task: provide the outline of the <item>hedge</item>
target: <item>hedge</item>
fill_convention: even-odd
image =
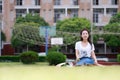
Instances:
[[[120,54],[118,54],[117,57],[117,61],[120,62]]]
[[[11,56],[7,55],[9,56],[0,56],[0,62],[20,62],[20,57],[15,55]],[[39,56],[39,58],[38,62],[46,62],[47,60],[46,61],[46,56]]]
[[[19,56],[0,56],[0,62],[19,62],[20,60]]]

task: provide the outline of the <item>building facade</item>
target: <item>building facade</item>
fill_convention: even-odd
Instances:
[[[62,20],[66,18],[79,17],[83,17],[89,19],[95,26],[102,27],[106,25],[109,21],[111,17],[111,16],[115,15],[119,10],[120,12],[120,0],[0,0],[0,24],[1,28],[5,34],[6,36],[6,43],[10,43],[10,39],[12,34],[12,28],[14,25],[15,21],[17,17],[22,16],[24,17],[27,13],[33,13],[31,14],[37,13],[42,17],[51,25],[55,25],[56,21],[58,20]]]

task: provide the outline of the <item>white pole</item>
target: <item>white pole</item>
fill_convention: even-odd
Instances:
[[[67,13],[68,14],[67,12],[67,8],[65,8],[65,16],[68,17]]]

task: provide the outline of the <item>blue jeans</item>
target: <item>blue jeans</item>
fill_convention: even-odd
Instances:
[[[75,64],[78,66],[85,65],[94,64],[94,60],[92,58],[88,57],[84,57],[80,58],[80,60]]]

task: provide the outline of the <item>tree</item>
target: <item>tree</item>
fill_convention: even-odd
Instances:
[[[107,41],[107,45],[114,46],[112,47],[116,47],[120,46],[120,42],[119,39],[120,41],[120,36],[118,36],[110,35],[112,36],[108,38],[110,38],[108,42]]]
[[[39,35],[39,27],[31,26],[24,24],[17,26],[13,29],[13,33],[14,37],[13,35],[12,39],[17,39],[26,43],[35,44],[42,44],[41,41],[42,40],[40,36]],[[27,24],[28,24],[28,23],[27,22]],[[30,24],[31,24],[31,23],[30,22]]]
[[[45,26],[49,25],[44,19],[37,14],[32,15],[34,14],[28,14],[24,17],[19,17],[16,19],[16,23],[21,23],[28,22],[32,23],[30,22],[38,23],[40,27],[41,26]]]
[[[24,45],[25,46],[26,45],[28,51],[28,46],[33,45],[39,45],[44,43],[44,41],[43,37],[40,37],[39,32],[39,27],[42,26],[47,26],[48,24],[49,23],[45,22],[45,20],[36,14],[35,15],[29,14],[28,14],[24,17],[20,17],[16,19],[16,22],[13,28],[13,33],[12,37],[11,42],[13,46],[14,47],[23,46]]]
[[[104,31],[108,32],[112,32],[117,33],[115,32],[120,33],[120,23],[110,23],[103,28],[104,30]]]
[[[28,50],[28,46],[33,45],[39,45],[43,43],[44,41],[44,40],[41,36],[40,38],[39,31],[39,27],[34,27],[36,26],[31,25],[33,23],[25,23],[21,24],[16,24],[14,28],[13,29],[13,35],[11,41],[12,45],[15,47],[25,45],[27,46],[27,50]],[[35,25],[35,23],[33,24]]]
[[[120,40],[119,42],[120,38],[120,35],[117,34],[120,34],[120,13],[116,14],[115,16],[111,17],[109,24],[108,24],[104,27],[103,28],[104,32],[110,33],[109,34],[109,35],[105,35],[103,36],[108,46],[116,47],[120,46]],[[113,34],[115,35],[110,35],[112,34]]]
[[[120,23],[120,12],[118,13],[111,18],[109,24],[116,23]]]
[[[71,19],[66,19],[62,21],[58,21],[56,25],[57,29],[61,31],[72,32],[78,32],[82,29],[85,28],[90,29],[90,21],[84,18],[69,18]]]
[[[64,39],[64,44],[67,45],[73,44],[77,41],[78,41],[80,37],[78,36],[81,36],[77,34],[79,33],[81,29],[86,28],[90,30],[90,21],[84,18],[69,18],[71,19],[66,19],[62,21],[58,21],[56,25],[57,31],[58,32],[57,35],[63,37]]]

